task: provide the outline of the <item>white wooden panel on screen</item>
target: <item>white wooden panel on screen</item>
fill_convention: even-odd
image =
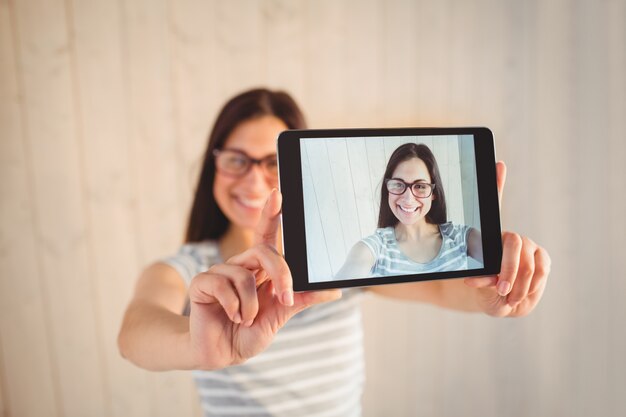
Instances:
[[[329,259],[328,248],[326,244],[326,238],[324,234],[324,229],[316,195],[315,187],[309,161],[308,147],[305,145],[301,147],[301,154],[303,178],[303,200],[305,207],[310,208],[305,213],[305,230],[307,242],[307,249],[308,271],[311,282],[316,282],[332,276],[332,271]]]
[[[372,205],[377,218],[378,216],[381,196],[380,191],[382,184],[386,163],[383,144],[380,140],[380,138],[365,138],[368,173],[365,175],[369,176],[370,182],[370,187],[372,198]]]
[[[337,272],[341,266],[346,255],[354,243],[361,238],[358,220],[358,214],[353,183],[349,157],[345,138],[339,138],[335,139],[327,139],[326,143],[337,202],[337,212],[335,213],[339,218],[344,245],[343,257],[334,258],[340,261],[333,265],[333,271]]]
[[[357,210],[360,237],[364,237],[370,234],[376,227],[378,217],[378,213],[375,209],[375,203],[369,176],[369,169],[364,138],[358,138],[345,141],[348,151],[349,162],[351,170],[352,182]]]
[[[470,136],[462,136],[459,142],[459,148],[461,171],[461,185],[464,205],[463,210],[464,211],[466,224],[481,230],[478,196],[478,192],[476,180],[476,164],[475,159],[473,138]]]
[[[313,181],[315,185],[316,196],[326,243],[332,275],[335,274],[345,258],[346,248],[345,239],[342,232],[341,218],[338,215],[338,194],[335,188],[335,178],[333,178],[326,141],[322,140],[314,140],[309,142],[308,154],[310,167],[313,174]]]
[[[432,137],[432,144],[430,148],[439,167],[443,190],[446,198],[447,214],[450,220],[451,207],[455,201],[450,189],[451,178],[450,171],[450,166],[448,158],[448,136],[441,135]]]
[[[396,136],[384,140],[385,156],[385,161],[389,161],[390,157],[397,148],[406,143],[418,143],[416,136]]]
[[[450,195],[448,209],[448,220],[458,224],[466,224],[464,213],[464,202],[461,186],[462,182],[459,151],[459,136],[448,136],[448,146],[446,147],[447,159],[446,177],[448,178],[445,192]]]

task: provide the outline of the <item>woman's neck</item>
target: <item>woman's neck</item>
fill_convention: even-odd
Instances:
[[[430,237],[434,234],[439,233],[438,225],[429,223],[423,220],[413,225],[405,225],[399,222],[395,227],[395,234],[397,242],[412,241],[419,241]]]

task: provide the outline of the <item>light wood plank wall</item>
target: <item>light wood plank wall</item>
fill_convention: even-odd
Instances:
[[[513,0],[209,1],[0,0],[0,416],[142,416],[201,415],[195,391],[188,373],[147,373],[120,359],[115,345],[116,333],[137,274],[151,260],[174,252],[180,242],[206,135],[221,104],[233,94],[251,86],[265,85],[290,91],[302,105],[312,127],[343,127],[487,125],[495,132],[498,155],[510,168],[503,203],[503,228],[526,234],[549,249],[554,267],[543,302],[529,318],[501,320],[440,310],[433,307],[369,298],[363,302],[368,378],[363,403],[366,416],[553,416],[626,415],[626,302],[626,277],[622,262],[626,247],[626,1]]]

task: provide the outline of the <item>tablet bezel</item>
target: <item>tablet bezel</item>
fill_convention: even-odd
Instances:
[[[292,274],[294,291],[304,291],[367,286],[475,276],[494,275],[500,272],[502,248],[499,206],[497,190],[495,160],[495,150],[492,132],[487,127],[465,127],[435,128],[422,128],[341,129],[286,130],[280,134],[277,141],[279,176],[279,185],[283,198],[281,222],[284,256]],[[483,268],[407,275],[398,275],[314,282],[308,282],[308,263],[306,245],[300,139],[315,138],[405,136],[446,136],[448,135],[473,135],[483,252]]]

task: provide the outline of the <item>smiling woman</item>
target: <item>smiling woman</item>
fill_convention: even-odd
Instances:
[[[214,151],[217,173],[213,187],[213,193],[217,203],[224,213],[231,221],[246,227],[254,228],[259,222],[261,211],[271,190],[277,186],[277,169],[275,143],[273,139],[281,132],[289,127],[279,118],[273,115],[265,115],[260,117],[242,122],[235,128],[221,148]],[[247,175],[251,171],[258,171],[256,175]]]
[[[351,249],[344,264],[337,274],[335,278],[350,278],[370,276],[385,276],[469,269],[470,264],[483,264],[481,235],[478,229],[464,225],[454,224],[448,221],[445,195],[442,180],[436,160],[430,149],[425,144],[405,143],[397,148],[392,154],[387,164],[380,192],[381,196],[378,226],[375,233],[360,240]]]
[[[361,318],[357,301],[360,291],[323,291],[293,294],[291,273],[282,255],[278,233],[281,198],[277,188],[276,138],[282,130],[306,127],[299,108],[289,94],[257,88],[232,98],[221,111],[210,135],[188,225],[186,241],[177,254],[160,260],[146,269],[138,281],[134,298],[128,307],[119,337],[121,354],[141,367],[152,370],[193,369],[205,415],[258,415],[287,416],[320,413],[336,415],[359,414],[364,376]]]

